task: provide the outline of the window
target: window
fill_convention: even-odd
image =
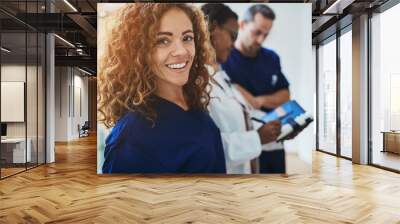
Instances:
[[[345,157],[352,158],[352,34],[351,29],[345,33],[340,36],[340,155]]]
[[[372,156],[371,154],[373,164],[397,170],[400,170],[400,134],[394,131],[400,131],[400,103],[399,99],[400,93],[400,64],[398,60],[398,54],[400,51],[400,34],[397,29],[400,18],[400,6],[399,4],[379,14],[375,14],[371,19],[372,39],[371,60],[372,60],[371,83],[371,109],[370,113],[372,125],[371,123]],[[384,139],[385,135],[389,138]]]
[[[336,153],[336,92],[336,75],[336,38],[327,43],[319,46],[318,51],[318,102],[318,146],[319,150],[320,150],[332,153]]]

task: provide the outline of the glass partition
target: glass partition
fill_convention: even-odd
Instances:
[[[340,36],[340,154],[345,157],[352,158],[352,34],[351,29],[345,33]]]
[[[372,164],[400,171],[400,105],[399,101],[400,91],[400,64],[398,60],[398,52],[400,52],[400,34],[397,29],[400,18],[400,4],[399,4],[382,13],[374,15],[371,19],[372,39],[372,51],[371,96],[371,109],[370,113],[372,123],[371,127],[372,153]]]
[[[31,151],[26,149],[29,144],[27,145],[26,136],[27,132],[25,102],[26,104],[26,82],[27,68],[26,63],[27,59],[26,36],[26,32],[14,32],[6,33],[2,32],[1,37],[2,54],[1,61],[1,120],[2,124],[6,126],[6,133],[2,133],[1,148],[1,159],[2,163],[1,170],[2,178],[22,171],[26,170],[26,162],[30,162]]]
[[[11,14],[0,12],[0,20],[7,20],[7,23],[0,22],[0,43],[1,47],[0,68],[1,94],[0,103],[2,137],[0,147],[0,178],[4,178],[37,166],[37,165],[45,163],[45,68],[45,60],[46,56],[45,47],[45,35],[34,28],[16,19],[16,17],[26,16],[26,12],[31,13],[42,13],[43,9],[44,1],[1,1],[0,6],[4,9],[15,11]]]
[[[334,37],[333,40],[319,46],[318,51],[318,95],[318,116],[319,120],[318,125],[318,149],[327,152],[336,154],[336,93],[337,95],[336,86],[336,40]]]

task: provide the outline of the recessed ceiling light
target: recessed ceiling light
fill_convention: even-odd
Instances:
[[[12,51],[4,47],[1,47],[1,51],[3,51],[7,53],[10,53]]]

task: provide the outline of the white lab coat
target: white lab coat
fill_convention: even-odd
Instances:
[[[230,174],[251,174],[250,161],[260,155],[262,148],[259,136],[256,130],[246,131],[246,121],[242,105],[247,105],[246,101],[240,93],[234,86],[229,83],[231,78],[220,68],[218,72],[213,77],[218,84],[211,82],[212,87],[210,104],[208,108],[210,112],[210,115],[220,130],[224,149],[227,173]]]

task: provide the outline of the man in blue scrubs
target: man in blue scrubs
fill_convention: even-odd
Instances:
[[[234,47],[227,61],[222,66],[241,92],[254,108],[268,112],[282,104],[290,100],[289,83],[282,73],[279,56],[273,50],[262,47],[263,43],[269,34],[272,27],[275,16],[274,12],[268,6],[259,4],[250,7],[246,11],[242,21],[240,21],[238,37],[235,42]],[[274,143],[270,145],[263,146],[263,151],[259,157],[260,173],[285,173],[285,152],[281,143]]]

